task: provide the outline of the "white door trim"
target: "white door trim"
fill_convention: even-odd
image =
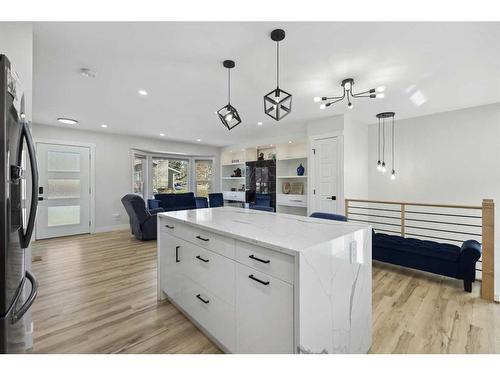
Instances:
[[[337,156],[337,164],[338,162],[337,171],[337,193],[337,214],[344,215],[345,206],[344,193],[344,138],[342,130],[318,135],[309,136],[308,163],[308,169],[309,173],[308,182],[308,192],[307,199],[308,215],[312,214],[311,209],[312,205],[311,203],[313,190],[314,172],[314,168],[312,168],[313,154],[312,143],[319,140],[336,137],[338,139]]]
[[[49,144],[69,146],[85,147],[89,148],[90,152],[90,191],[90,226],[89,230],[91,234],[95,233],[95,208],[96,204],[95,185],[95,151],[96,145],[93,143],[88,143],[72,141],[66,141],[50,139],[38,138],[34,138],[35,146],[39,144]]]

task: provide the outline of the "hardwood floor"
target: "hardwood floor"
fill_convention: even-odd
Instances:
[[[33,244],[33,269],[40,282],[40,292],[32,310],[35,328],[33,353],[220,353],[219,349],[172,305],[167,301],[158,304],[156,297],[156,241],[141,242],[132,238],[128,232],[113,232],[93,235],[85,235],[39,241]],[[480,285],[476,282],[472,294],[464,293],[460,281],[376,262],[373,269],[373,338],[372,353],[500,353],[500,304],[486,302],[478,298]]]

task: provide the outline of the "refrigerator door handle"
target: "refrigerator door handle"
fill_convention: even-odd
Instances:
[[[27,299],[20,309],[13,312],[12,317],[12,324],[13,324],[19,321],[30,308],[35,300],[38,293],[38,287],[39,289],[38,283],[34,275],[30,271],[26,271],[26,278],[31,284],[31,290],[29,295]]]
[[[30,212],[25,232],[21,232],[20,240],[22,248],[28,248],[33,232],[35,223],[36,213],[38,202],[38,187],[39,181],[38,168],[36,158],[35,146],[27,123],[23,122],[22,125],[22,129],[21,146],[23,138],[26,140],[28,155],[29,155],[31,174],[31,197]],[[22,145],[18,150],[22,151]]]

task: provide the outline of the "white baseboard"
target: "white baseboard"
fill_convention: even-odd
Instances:
[[[494,297],[494,299],[496,302],[500,302],[500,295],[496,294]]]
[[[101,227],[96,227],[95,232],[95,233],[99,233],[108,232],[125,230],[130,229],[130,225],[128,224],[117,224],[117,225]]]

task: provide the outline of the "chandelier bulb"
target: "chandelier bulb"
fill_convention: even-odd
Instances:
[[[320,105],[320,109],[322,110],[326,108],[326,103],[325,105],[324,103]]]
[[[351,109],[353,108],[353,105],[350,101],[348,104],[348,108]]]
[[[382,172],[385,173],[387,169],[386,168],[385,162],[382,162],[381,169]]]
[[[393,168],[391,175],[391,180],[395,180],[396,178],[395,174],[395,170]]]
[[[313,100],[315,103],[322,101],[322,98],[320,97],[314,97]]]
[[[381,162],[382,161],[378,160],[377,165],[377,169],[379,172],[382,168]]]
[[[377,93],[376,96],[376,98],[381,99],[385,97],[385,94],[383,93]]]
[[[228,113],[225,117],[226,121],[228,121],[228,122],[232,120],[233,119],[233,115],[230,113],[229,115]]]

